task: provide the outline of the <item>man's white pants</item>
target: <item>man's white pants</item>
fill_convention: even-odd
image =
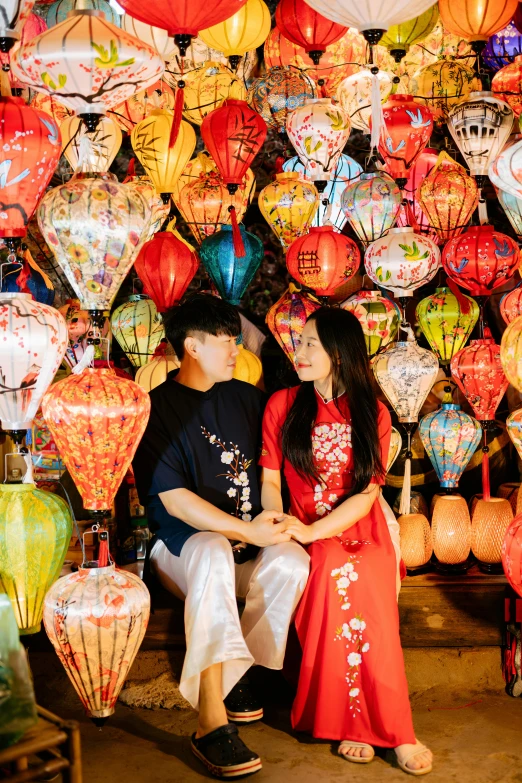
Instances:
[[[255,663],[271,669],[282,669],[289,626],[307,581],[309,570],[309,557],[304,548],[294,541],[262,548],[255,559],[240,565],[235,564],[230,543],[222,534],[210,532],[197,532],[186,541],[179,557],[171,554],[164,543],[158,539],[151,552],[151,564],[163,586],[185,601],[185,620],[186,652],[180,683],[180,692],[194,708],[198,709],[201,672],[214,664],[222,663],[222,691],[224,698],[248,669]],[[245,607],[240,621],[236,597],[245,600]]]

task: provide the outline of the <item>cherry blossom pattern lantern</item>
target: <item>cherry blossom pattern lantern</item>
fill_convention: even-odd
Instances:
[[[518,197],[501,189],[497,189],[497,198],[517,236],[519,243],[522,239],[522,197]]]
[[[503,570],[510,585],[517,594],[522,597],[522,514],[518,514],[512,521],[505,533],[501,551]]]
[[[440,265],[440,252],[436,244],[427,237],[416,233],[408,227],[390,229],[386,235],[368,245],[366,250],[364,260],[366,272],[372,281],[378,285],[392,291],[396,296],[403,297],[412,296],[414,290],[427,283],[434,277]]]
[[[199,258],[194,250],[170,231],[158,232],[151,240],[143,245],[136,258],[134,268],[143,284],[143,289],[146,294],[151,297],[159,312],[163,313],[171,307],[179,304],[196,272],[199,265]]]
[[[228,59],[232,69],[236,70],[243,55],[249,51],[254,50],[263,44],[270,31],[271,23],[270,11],[264,0],[248,0],[235,13],[218,23],[199,32],[199,36],[208,46],[223,52]]]
[[[298,46],[304,48],[305,52],[309,54],[315,65],[319,65],[320,60],[328,45],[336,42],[346,33],[348,28],[330,21],[317,12],[303,0],[281,0],[276,9],[275,19],[278,28],[287,39]]]
[[[394,58],[396,62],[400,62],[407,53],[411,46],[417,42],[423,41],[433,30],[439,19],[438,7],[436,3],[418,16],[397,25],[394,25],[388,29],[381,39],[379,45],[385,46]]]
[[[229,99],[245,100],[247,93],[243,82],[227,67],[221,63],[210,61],[183,77],[184,86],[183,93],[183,117],[195,125],[201,125],[204,119],[211,111],[222,106],[225,100]]]
[[[88,715],[100,727],[114,711],[119,694],[145,634],[150,614],[150,595],[141,578],[130,572],[116,569],[113,563],[98,568],[96,562],[82,563],[78,571],[67,575],[58,580],[45,597],[43,618],[46,632]],[[140,394],[147,394],[139,386]]]
[[[372,74],[371,70],[363,68],[347,76],[339,85],[336,96],[341,106],[349,115],[352,127],[370,134],[370,120],[372,109],[372,85],[376,81],[371,77],[376,76],[381,103],[384,103],[389,97],[393,87],[392,79],[386,71],[379,70],[377,74]]]
[[[420,185],[416,195],[419,205],[426,217],[429,225],[435,230],[441,244],[461,234],[467,226],[478,203],[478,188],[475,180],[466,174],[465,169],[453,160],[444,150],[439,155],[438,162],[429,174]]]
[[[201,244],[199,254],[204,266],[222,298],[234,305],[239,305],[247,288],[258,269],[264,256],[264,249],[262,241],[255,235],[246,231],[242,225],[237,226],[237,230],[240,235],[243,248],[243,255],[239,256],[236,252],[236,243],[233,233],[233,226],[224,225],[220,231],[206,238]]]
[[[503,334],[500,349],[500,360],[507,379],[518,391],[522,391],[522,316],[517,316],[508,326]]]
[[[442,22],[450,32],[472,42],[486,42],[489,37],[507,25],[512,19],[518,5],[518,0],[507,0],[500,4],[490,0],[479,3],[473,0],[439,0],[439,9]],[[478,49],[479,53],[484,48],[484,44]]]
[[[522,283],[519,283],[516,287],[509,292],[503,295],[500,301],[499,307],[500,313],[505,323],[509,325],[511,323],[522,314]]]
[[[513,62],[515,56],[519,55],[522,51],[522,36],[512,21],[509,24],[490,37],[482,54],[483,60],[486,66],[492,70],[496,71]]]
[[[389,97],[387,102],[383,105],[384,126],[381,132],[378,149],[385,162],[387,171],[396,181],[401,189],[407,184],[408,171],[426,146],[431,136],[433,129],[433,116],[427,107],[419,106],[410,95],[394,94]]]
[[[522,72],[522,54],[518,54],[514,59],[512,63],[504,67],[495,74],[491,83],[491,88],[494,95],[509,105],[517,118],[522,114],[522,90],[521,86]]]
[[[85,172],[107,172],[121,146],[122,140],[122,133],[116,121],[107,115],[102,118],[94,131],[89,132],[79,117],[72,116],[64,120],[60,127],[63,153],[74,171],[79,170]],[[85,136],[88,141],[87,146],[82,146],[82,140]]]
[[[398,187],[391,177],[384,172],[376,173],[362,174],[359,180],[347,186],[341,200],[343,210],[353,230],[364,245],[368,244],[387,234],[394,224],[401,205],[401,195]]]
[[[1,369],[0,404],[0,422],[3,430],[25,434],[37,412],[43,397],[64,357],[68,342],[67,326],[62,315],[54,308],[33,300],[31,294],[13,293],[0,293],[0,365]]]
[[[10,51],[20,37],[23,28],[31,12],[34,5],[34,0],[8,0],[2,4],[2,16],[0,26],[0,52],[5,53]]]
[[[281,133],[286,133],[287,120],[291,112],[304,105],[306,101],[315,97],[315,88],[313,83],[307,75],[294,68],[284,67],[273,67],[265,75],[258,78],[253,81],[248,94],[248,103],[265,121],[267,126]]]
[[[353,313],[357,318],[362,327],[366,344],[368,355],[373,356],[396,339],[401,315],[399,308],[395,303],[377,290],[360,290],[341,303],[341,307]]]
[[[133,294],[129,299],[114,310],[111,316],[111,332],[127,356],[132,365],[137,368],[143,366],[149,362],[153,356],[156,349],[165,335],[165,331],[157,309],[152,299],[145,295]]]
[[[84,507],[102,516],[109,514],[117,491],[129,467],[148,420],[150,409],[150,398],[140,386],[129,379],[117,376],[113,370],[87,368],[77,375],[73,374],[53,385],[42,400],[43,415],[64,462],[82,498]]]
[[[284,172],[276,175],[275,180],[262,189],[259,196],[258,202],[261,213],[280,241],[285,250],[298,238],[306,234],[311,225],[319,203],[319,195],[313,184],[304,179],[296,172]]]
[[[288,269],[293,278],[306,287],[312,289],[317,296],[328,296],[333,294],[337,288],[356,274],[360,265],[360,253],[355,242],[348,237],[334,231],[333,226],[311,227],[308,234],[294,241],[287,250],[286,261]]]
[[[402,191],[402,204],[396,222],[396,226],[411,226],[419,233],[425,234],[437,242],[437,233],[430,225],[418,202],[418,188],[437,163],[439,152],[433,149],[426,148],[420,154],[408,172],[408,179]]]
[[[437,123],[444,123],[452,107],[469,96],[471,92],[482,90],[481,82],[472,69],[454,59],[447,59],[443,58],[422,67],[415,72],[410,82],[410,90],[416,101],[428,107]]]
[[[513,276],[519,264],[519,252],[517,243],[509,236],[496,231],[492,225],[472,226],[459,236],[449,240],[444,249],[442,259],[445,271],[454,282],[468,290],[474,296],[483,297],[489,295]]]
[[[62,104],[84,118],[90,130],[94,130],[100,115],[120,104],[138,90],[146,88],[160,77],[164,69],[163,61],[157,51],[106,20],[102,11],[74,11],[64,21],[25,44],[13,55],[12,64],[14,75],[37,91],[56,96]]]
[[[479,307],[474,300],[460,293],[458,297],[447,287],[437,287],[435,292],[419,302],[416,309],[417,320],[431,348],[437,355],[442,365],[447,366],[455,354],[464,347],[478,320],[479,314]]]
[[[295,365],[295,356],[303,329],[309,316],[320,307],[320,302],[306,293],[299,290],[292,282],[287,290],[281,297],[269,310],[266,317],[266,322],[271,332],[294,367]]]

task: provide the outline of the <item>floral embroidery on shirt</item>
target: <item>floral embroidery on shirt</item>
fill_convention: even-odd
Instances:
[[[204,436],[212,444],[217,446],[222,449],[221,462],[225,465],[229,466],[227,472],[216,475],[224,477],[233,484],[227,491],[227,495],[231,498],[235,498],[236,504],[236,517],[241,516],[242,521],[251,521],[252,517],[250,513],[251,509],[249,479],[247,472],[253,460],[248,460],[243,453],[240,452],[238,446],[229,441],[230,448],[227,449],[225,443],[219,440],[216,435],[212,434],[202,426],[201,428]]]
[[[338,498],[338,494],[327,487],[330,479],[339,480],[348,460],[347,448],[351,448],[351,425],[341,422],[335,422],[330,424],[319,424],[314,427],[312,434],[312,445],[315,464],[319,472],[321,483],[314,486],[314,496],[316,515],[320,517],[331,511]]]

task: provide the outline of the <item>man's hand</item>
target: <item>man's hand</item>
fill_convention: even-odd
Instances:
[[[294,516],[286,516],[285,526],[286,532],[291,535],[291,537],[303,545],[307,545],[311,543],[315,540],[313,525],[306,525],[304,524]]]
[[[262,512],[246,525],[248,538],[246,542],[259,547],[264,547],[280,543],[291,541],[291,535],[285,531],[286,521],[286,515],[281,511],[272,511],[266,510]]]

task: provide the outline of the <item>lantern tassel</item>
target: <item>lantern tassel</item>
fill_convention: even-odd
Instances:
[[[73,367],[72,372],[73,374],[78,375],[82,373],[94,360],[95,350],[93,345],[88,345],[85,350],[84,354],[78,363]]]
[[[180,128],[184,103],[184,88],[178,86],[175,99],[173,117],[169,142],[169,148],[174,147]]]
[[[378,73],[372,73],[371,96],[371,128],[370,151],[376,150],[379,145],[381,134],[385,132],[385,124],[383,112],[379,80]]]
[[[28,281],[30,277],[30,268],[26,258],[24,258],[17,278],[16,283],[20,291],[20,293],[32,295],[30,290],[27,285]]]
[[[102,568],[108,565],[109,556],[107,534],[105,531],[100,531],[99,542],[98,563],[98,567]]]
[[[408,430],[408,440],[404,472],[404,477],[399,510],[399,515],[410,514],[411,498],[411,461],[412,457],[411,446],[411,432]]]
[[[457,298],[462,314],[469,314],[471,307],[471,302],[467,297],[463,295],[458,286],[452,279],[448,277],[446,282],[448,287],[453,294]]]
[[[49,290],[54,290],[54,285],[50,279],[41,268],[37,265],[32,256],[28,248],[24,252],[24,258],[27,263],[29,267],[38,272],[42,277],[46,287]]]
[[[234,206],[229,208],[231,219],[232,231],[233,239],[234,255],[238,258],[243,258],[246,254],[243,241],[239,227],[237,219],[236,211]]]
[[[478,213],[480,225],[484,225],[488,223],[488,218],[487,203],[483,196],[481,192],[480,194],[478,205]]]
[[[124,182],[125,184],[131,177],[132,179],[135,175],[135,164],[136,160],[135,157],[132,157],[129,162],[127,169],[126,176]]]
[[[487,445],[487,430],[484,430],[484,442],[482,460],[482,482],[483,498],[485,501],[489,501],[491,497],[490,490],[490,482],[489,459],[489,448]]]
[[[406,198],[403,201],[407,222],[413,229],[415,233],[420,233],[420,228],[413,209],[411,204]]]

